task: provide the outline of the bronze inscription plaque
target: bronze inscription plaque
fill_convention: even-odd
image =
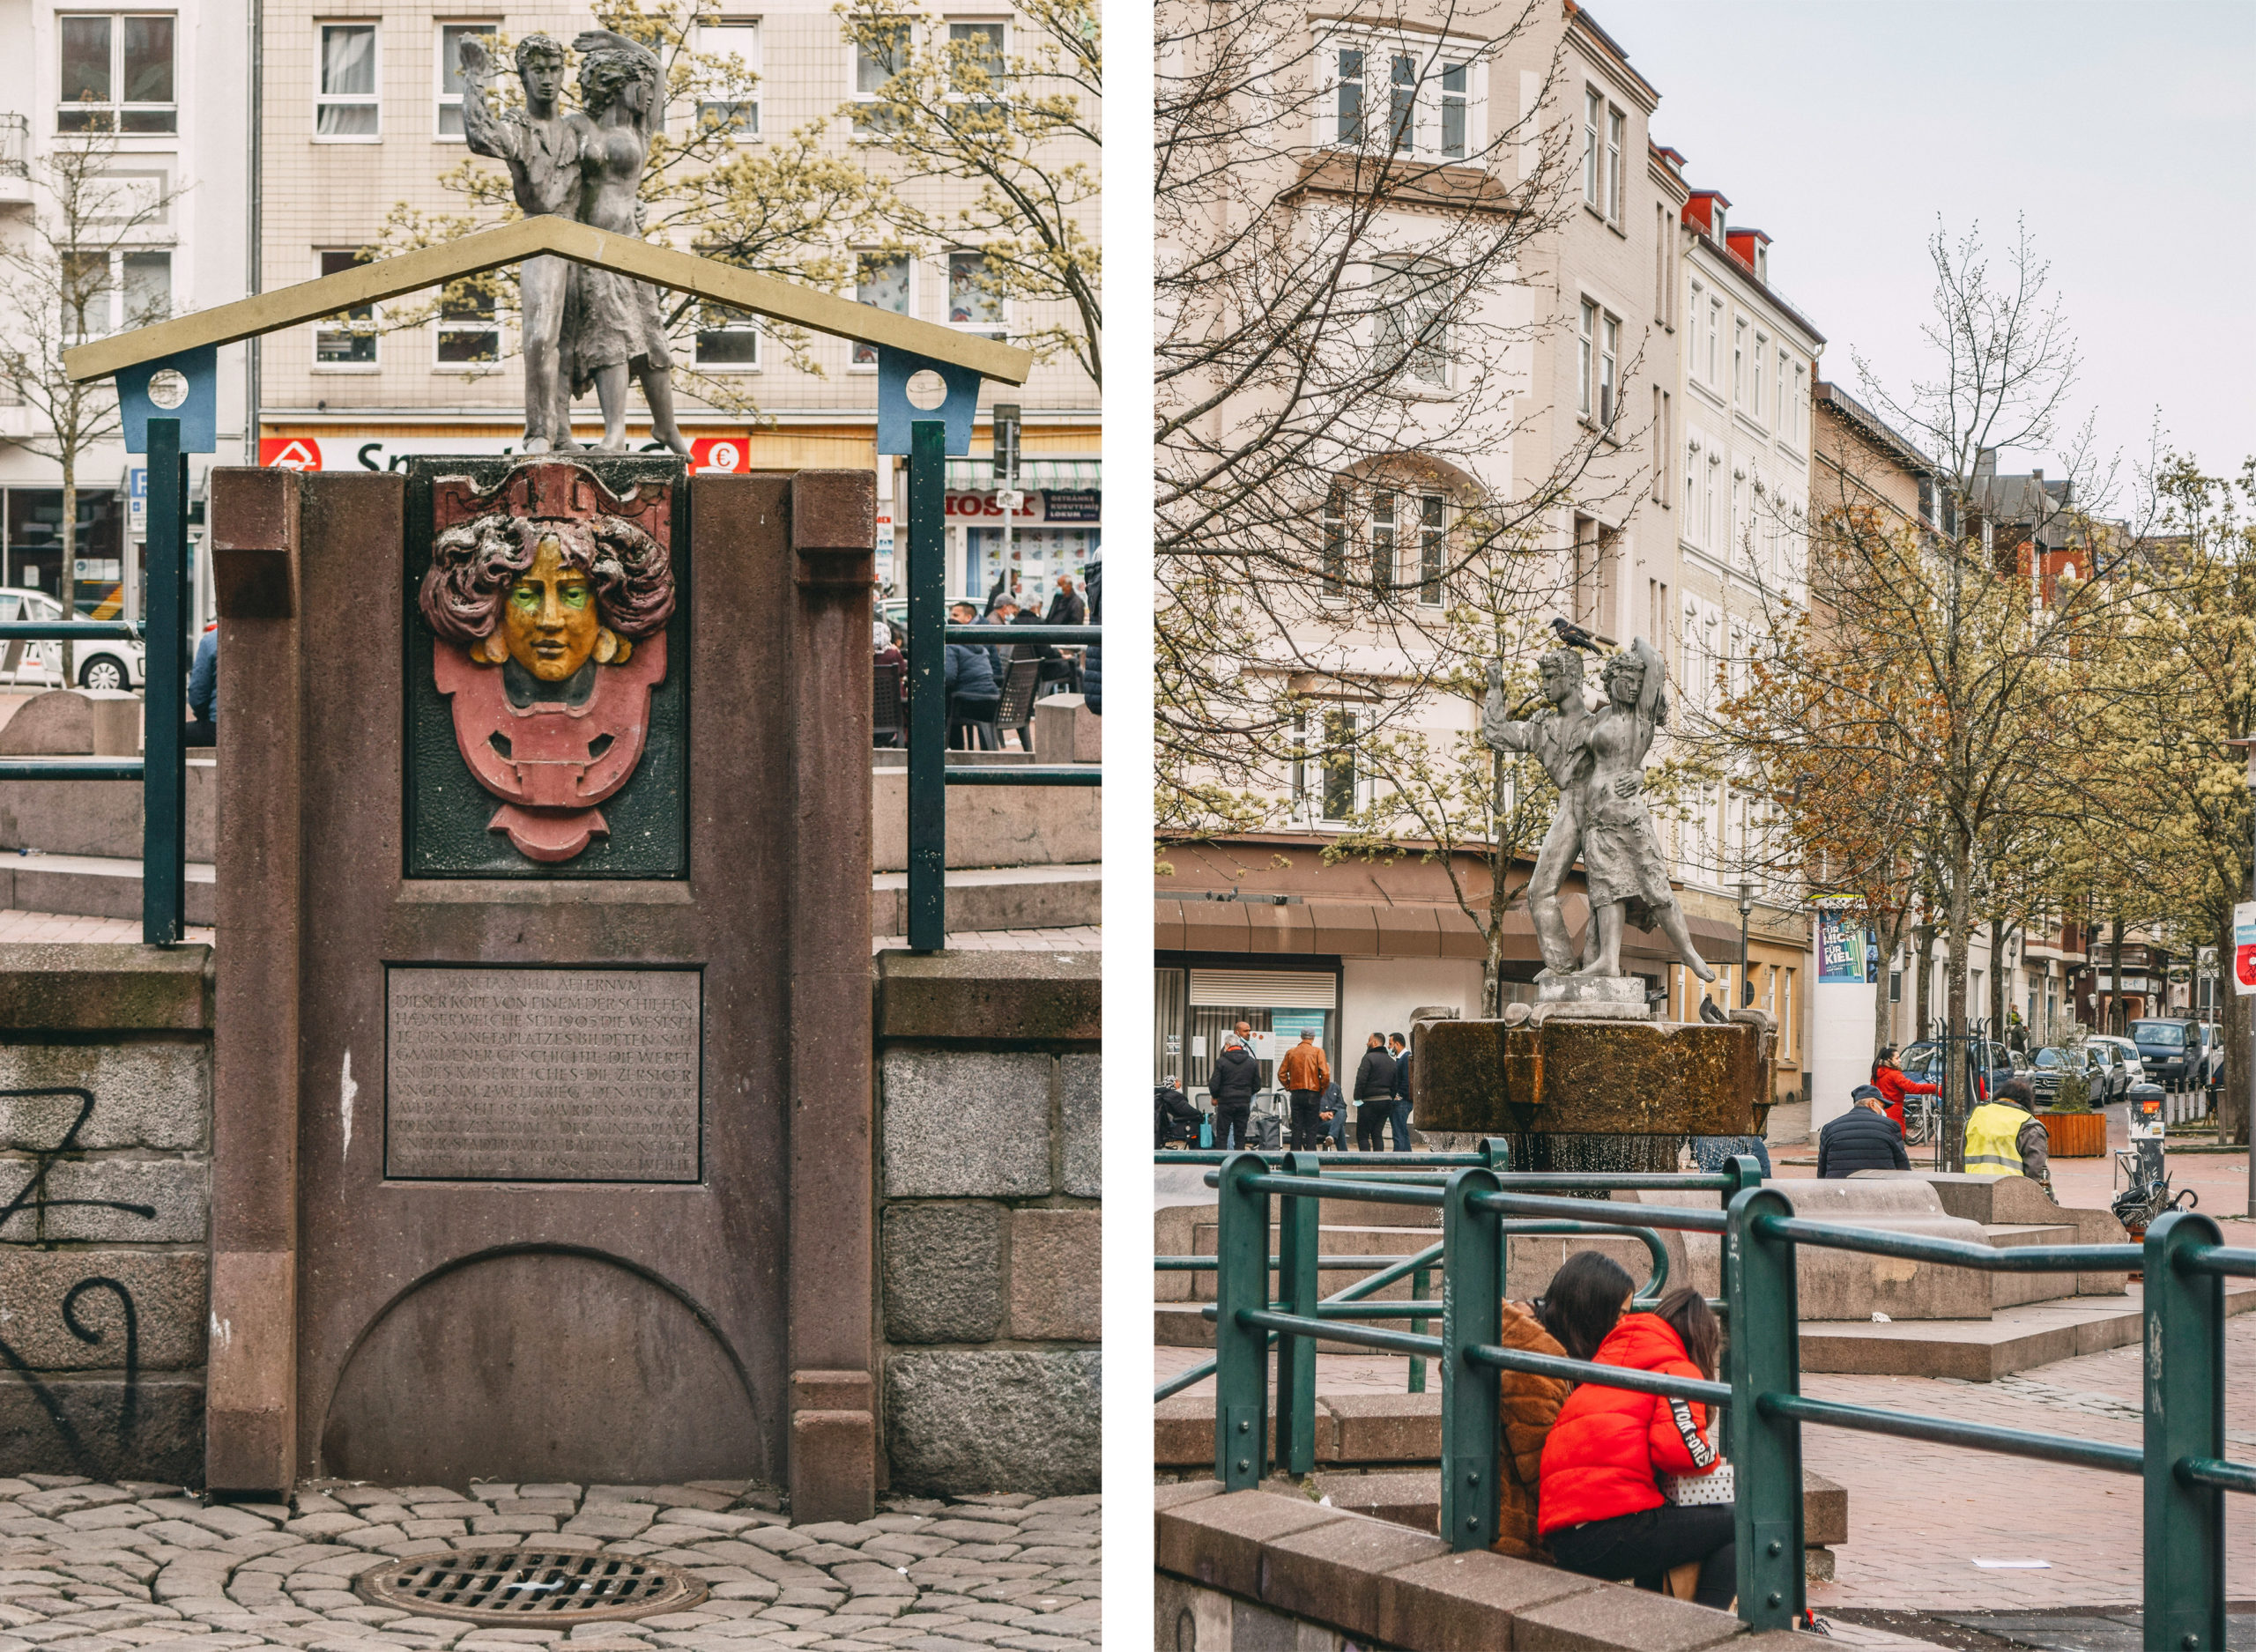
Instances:
[[[700,1180],[701,1004],[699,971],[672,969],[393,967],[387,971],[385,1174],[388,1178],[537,1182],[695,1182]]]

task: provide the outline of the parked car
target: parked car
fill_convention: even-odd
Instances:
[[[2128,1033],[2136,1047],[2147,1076],[2167,1088],[2184,1088],[2198,1081],[2207,1063],[2199,1023],[2188,1019],[2146,1019],[2131,1022]]]
[[[1976,1070],[1981,1090],[1980,1099],[1985,1100],[1992,1087],[2006,1079],[2027,1072],[2026,1059],[2017,1067],[2014,1054],[2000,1042],[1986,1041],[1976,1044]],[[1898,1063],[1908,1077],[1925,1083],[1941,1085],[1941,1042],[1924,1041],[1909,1046],[1903,1053]]]
[[[71,643],[77,686],[104,691],[145,687],[145,652],[139,643],[114,640],[86,640]],[[11,646],[0,642],[0,677],[16,686],[63,686],[61,667],[64,644],[58,641],[26,641],[11,670],[7,670]],[[0,587],[0,621],[56,622],[67,618],[61,603],[40,591]]]
[[[2148,1076],[2137,1045],[2130,1039],[2113,1035],[2094,1034],[2086,1041],[2089,1044],[2103,1047],[2112,1053],[2124,1075],[2118,1100],[2126,1099],[2130,1086],[2148,1081]]]
[[[2051,1106],[2057,1098],[2063,1078],[2073,1073],[2083,1076],[2089,1102],[2096,1107],[2114,1099],[2118,1080],[2105,1053],[2093,1050],[2089,1044],[2082,1047],[2055,1046],[2044,1048],[2036,1053],[2030,1080],[2035,1099],[2040,1106]]]
[[[2196,1071],[2196,1082],[2206,1086],[2221,1084],[2224,1060],[2222,1028],[2215,1023],[2200,1023],[2198,1026],[2202,1053],[2201,1062]]]

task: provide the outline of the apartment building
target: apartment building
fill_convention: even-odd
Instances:
[[[263,11],[260,278],[268,290],[341,269],[382,236],[394,211],[462,213],[466,203],[440,180],[470,158],[462,130],[460,43],[466,35],[547,33],[567,43],[595,22],[586,7],[538,1],[480,8],[471,0],[269,0]],[[406,329],[316,323],[263,340],[256,369],[261,463],[384,470],[417,453],[503,453],[523,442],[521,364],[506,315],[471,308]],[[880,470],[880,572],[889,567],[892,524],[905,520],[905,475],[875,451],[875,352],[818,335],[803,366],[753,318],[692,315],[676,330],[677,410],[699,464],[712,469],[874,466]],[[987,386],[976,447],[985,447],[986,406],[998,398],[1024,408],[1022,492],[1007,535],[989,459],[951,460],[947,503],[950,594],[983,594],[1008,558],[1036,597],[1096,557],[1102,531],[1099,393],[1087,374],[1062,359],[1042,366],[1024,388]],[[751,97],[728,106],[737,148],[755,153],[820,122],[822,153],[860,159],[872,128],[838,112],[881,85],[889,71],[857,50],[827,0],[769,0],[724,10],[694,43],[700,53],[734,56],[757,80]],[[1063,306],[1001,306],[977,288],[977,247],[925,247],[917,256],[862,256],[839,246],[857,273],[854,297],[902,314],[998,336],[1020,336],[1058,321]],[[934,42],[980,39],[1006,56],[1025,50],[1026,18],[1004,0],[968,0],[929,19]],[[976,193],[968,183],[926,181],[909,186],[929,211],[951,213]],[[583,442],[600,437],[600,413],[589,396],[575,406],[575,430]],[[636,395],[627,419],[630,447],[649,443],[648,416]],[[1095,146],[1061,139],[1056,163],[1098,163]],[[670,108],[669,130],[684,134],[699,111]],[[701,398],[697,379],[723,389]]]
[[[1392,450],[1342,454],[1327,507],[1326,565],[1363,568],[1423,554],[1480,496],[1527,497],[1561,470],[1578,471],[1562,503],[1539,527],[1560,594],[1531,616],[1539,624],[1555,608],[1609,643],[1673,634],[1654,594],[1679,587],[1675,504],[1654,478],[1680,427],[1683,178],[1648,131],[1660,94],[1590,12],[1567,0],[1517,31],[1521,8],[1399,7],[1309,17],[1316,152],[1303,162],[1311,180],[1343,165],[1323,152],[1368,147],[1380,112],[1434,167],[1424,202],[1405,204],[1406,241],[1434,213],[1510,190],[1563,153],[1565,210],[1520,252],[1529,280],[1508,287],[1476,321],[1505,322],[1518,331],[1480,392],[1506,404],[1510,433],[1474,450],[1421,450],[1414,411]],[[1488,886],[1484,857],[1406,837],[1399,858],[1325,857],[1348,818],[1384,794],[1350,750],[1297,766],[1284,826],[1176,853],[1159,890],[1156,1067],[1198,1086],[1222,1032],[1241,1018],[1260,1029],[1315,1026],[1337,1064],[1374,1031],[1405,1031],[1416,1008],[1480,1013],[1486,940],[1458,895]],[[1411,680],[1429,665],[1400,627],[1317,613],[1295,641],[1299,689],[1329,702],[1325,744],[1354,726],[1372,682]],[[1431,426],[1458,433],[1473,371],[1439,351],[1423,387]],[[1506,999],[1532,999],[1541,958],[1524,908],[1507,918],[1503,947]],[[1436,695],[1419,707],[1414,726],[1436,740],[1471,735],[1480,707],[1462,696]],[[1623,943],[1625,966],[1658,982],[1672,955],[1664,938],[1631,930]],[[1737,955],[1734,922],[1692,920],[1710,956]],[[1570,922],[1584,922],[1578,874],[1570,881]],[[1486,157],[1486,167],[1449,168],[1451,156]]]
[[[147,221],[121,231],[88,224],[108,269],[105,331],[162,314],[224,303],[245,295],[249,271],[242,231],[249,194],[246,104],[247,9],[241,0],[212,0],[196,6],[109,8],[63,5],[47,0],[0,0],[0,236],[21,243],[34,239],[38,221],[57,222],[48,169],[52,155],[70,145],[96,143],[110,149],[104,170],[118,181],[121,201],[162,205]],[[62,550],[62,465],[33,447],[52,442],[33,396],[0,382],[0,585],[41,591],[87,614],[136,617],[143,611],[145,465],[114,437],[77,456],[76,557],[66,567]],[[219,352],[218,454],[191,456],[191,546],[200,600],[208,606],[209,581],[200,556],[202,502],[209,465],[242,463],[249,450],[243,346]]]

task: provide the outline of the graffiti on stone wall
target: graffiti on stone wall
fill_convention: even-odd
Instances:
[[[23,1380],[70,1455],[74,1471],[95,1478],[108,1478],[130,1451],[137,1428],[140,1376],[137,1305],[124,1284],[104,1275],[90,1274],[71,1285],[62,1297],[60,1313],[65,1329],[82,1344],[100,1345],[106,1333],[83,1318],[80,1307],[90,1295],[107,1292],[120,1309],[123,1381],[116,1425],[116,1453],[109,1462],[92,1449],[51,1388],[6,1339],[0,1337],[0,1361]],[[0,1089],[0,1099],[76,1098],[79,1104],[76,1116],[53,1147],[33,1149],[32,1174],[20,1190],[0,1208],[0,1235],[20,1216],[29,1214],[33,1221],[36,1243],[51,1244],[45,1235],[45,1213],[63,1207],[101,1207],[153,1220],[158,1211],[152,1206],[125,1201],[52,1197],[47,1182],[55,1164],[82,1151],[77,1138],[94,1111],[95,1099],[91,1091],[75,1086],[14,1089]]]

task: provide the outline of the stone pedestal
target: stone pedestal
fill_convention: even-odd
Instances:
[[[1102,756],[1102,719],[1088,708],[1082,695],[1071,693],[1048,696],[1035,702],[1034,719],[1036,751],[1043,762],[1100,762]]]
[[[1655,1018],[1648,1001],[1646,982],[1640,977],[1571,977],[1540,981],[1537,999],[1527,1019],[1537,1025],[1551,1020],[1571,1019],[1650,1022]]]

